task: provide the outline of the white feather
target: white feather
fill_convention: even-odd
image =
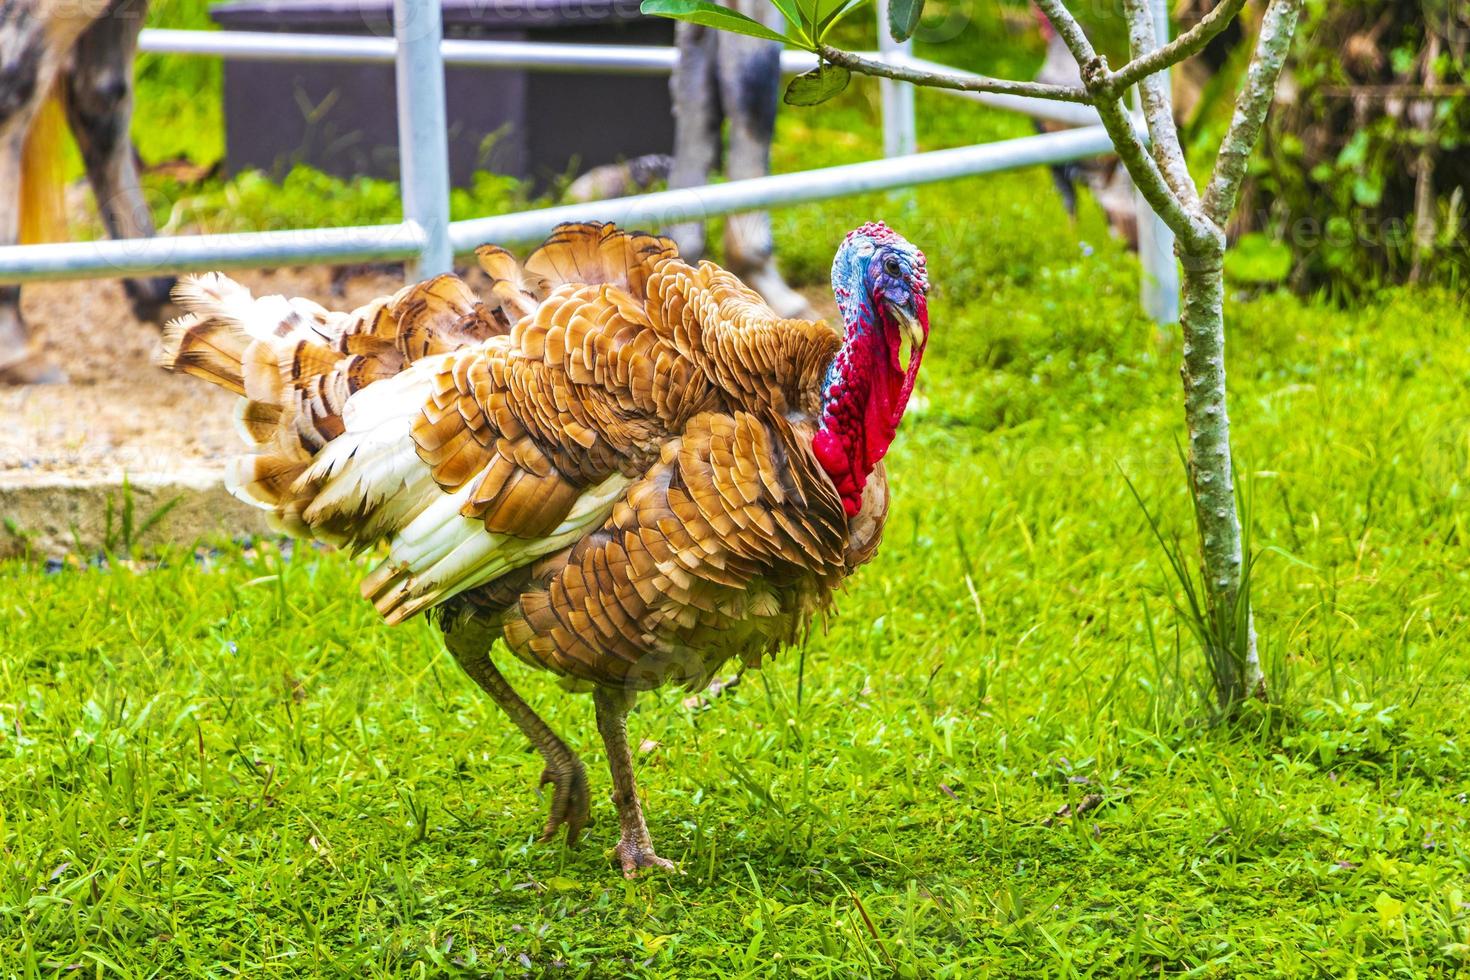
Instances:
[[[418,360],[399,373],[360,390],[347,400],[343,410],[343,422],[348,432],[365,431],[393,418],[416,415],[428,400],[433,380],[457,354],[450,352]]]
[[[302,517],[310,524],[321,522],[336,514],[364,515],[363,536],[375,538],[385,532],[404,527],[443,496],[434,484],[431,471],[418,457],[411,428],[429,397],[434,377],[446,356],[423,359],[404,372],[356,392],[343,407],[345,432],[323,448],[295,485],[300,490],[317,483],[316,495]]]
[[[481,521],[461,516],[458,512],[468,491],[446,496],[435,502],[398,535],[389,538],[389,555],[385,562],[406,572],[402,618],[502,575],[565,547],[608,519],[615,503],[633,480],[617,472],[603,482],[583,493],[560,525],[544,538],[531,539],[488,532]]]
[[[394,560],[417,570],[427,569],[446,555],[460,542],[475,537],[501,537],[487,532],[482,521],[461,516],[460,511],[475,488],[475,481],[470,481],[453,494],[440,494],[409,523],[390,539],[390,553]]]
[[[279,295],[254,297],[248,289],[221,273],[210,273],[184,278],[174,292],[179,304],[202,317],[219,320],[232,325],[252,338],[279,343],[284,339],[280,333],[281,324],[297,312],[310,320],[320,316],[333,316],[320,305],[306,299],[288,299]],[[306,332],[295,330],[291,333],[292,338],[306,336]]]

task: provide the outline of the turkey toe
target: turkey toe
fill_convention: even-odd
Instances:
[[[566,842],[568,846],[574,845],[582,831],[590,823],[590,801],[588,785],[583,764],[574,758],[569,765],[555,769],[549,766],[542,773],[540,785],[553,784],[552,804],[545,829],[540,839],[544,843],[552,842],[561,826],[565,826],[567,831]]]
[[[625,878],[635,878],[641,870],[650,869],[671,872],[677,871],[676,864],[656,854],[651,844],[646,841],[639,841],[635,836],[625,834],[615,848],[615,852],[621,864]]]

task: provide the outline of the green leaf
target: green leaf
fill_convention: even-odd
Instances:
[[[787,38],[761,23],[736,11],[702,0],[643,0],[640,9],[644,15],[669,17],[708,27],[784,43]]]
[[[822,62],[817,68],[794,77],[788,85],[784,98],[787,104],[795,106],[813,106],[826,101],[843,91],[849,83],[850,75],[848,69]]]
[[[771,0],[791,27],[790,35],[800,43],[806,44],[808,33],[797,0]]]
[[[834,8],[817,24],[815,33],[818,40],[822,39],[833,24],[853,11],[866,4],[869,0],[846,0]]]
[[[888,11],[889,30],[894,40],[901,42],[908,40],[916,30],[923,12],[924,0],[890,0]]]
[[[819,38],[827,26],[840,15],[852,0],[793,0],[801,13],[803,26],[810,37]]]
[[[1360,175],[1353,180],[1352,191],[1354,202],[1361,207],[1375,207],[1381,202],[1383,193],[1383,181],[1380,175],[1375,173],[1367,175]]]
[[[1386,930],[1401,917],[1406,907],[1405,902],[1392,897],[1385,892],[1381,892],[1374,902],[1374,907],[1379,914],[1381,928]]]

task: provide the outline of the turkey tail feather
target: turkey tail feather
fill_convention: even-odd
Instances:
[[[308,300],[255,295],[222,274],[185,278],[174,292],[186,315],[167,326],[161,364],[199,377],[243,396],[235,418],[249,450],[229,463],[225,484],[237,497],[270,511],[283,530],[364,551],[385,543],[389,554],[362,589],[391,624],[572,545],[607,521],[632,480],[629,460],[646,457],[666,423],[654,417],[663,407],[687,418],[672,390],[690,389],[693,406],[711,401],[708,386],[697,382],[694,367],[663,351],[643,309],[660,273],[678,254],[670,240],[591,223],[560,226],[523,267],[505,250],[485,245],[475,253],[492,286],[484,301],[452,274],[417,283],[349,313],[329,311]]]
[[[214,273],[180,279],[173,298],[187,313],[166,325],[159,362],[166,369],[193,375],[243,396],[236,413],[237,428],[251,452],[232,461],[225,480],[232,493],[254,505],[274,510],[287,531],[310,533],[302,517],[312,500],[298,483],[319,452],[346,429],[344,418],[350,397],[363,387],[395,376],[414,361],[464,346],[505,331],[461,281],[449,275],[413,285],[349,313],[328,311],[310,300],[271,296],[259,297],[224,275]]]

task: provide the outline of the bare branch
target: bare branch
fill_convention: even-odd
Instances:
[[[1303,0],[1271,0],[1263,17],[1256,48],[1247,72],[1246,83],[1238,95],[1231,124],[1223,141],[1203,198],[1204,213],[1216,224],[1223,227],[1234,208],[1250,156],[1257,141],[1273,99],[1278,79],[1289,50]]]
[[[1185,161],[1174,118],[1169,80],[1164,71],[1158,70],[1144,76],[1138,81],[1143,111],[1149,133],[1152,153],[1168,186],[1185,205],[1192,208],[1198,203],[1198,193]],[[1129,22],[1130,45],[1136,60],[1158,50],[1154,8],[1150,0],[1124,0]]]
[[[1088,104],[1092,101],[1085,90],[1078,87],[999,79],[967,73],[957,74],[934,71],[909,65],[895,65],[881,60],[871,59],[824,44],[819,49],[820,58],[830,63],[859,73],[913,83],[920,86],[961,91],[997,93],[1032,97],[1079,104]]]
[[[1244,6],[1245,0],[1223,0],[1190,29],[1165,46],[1140,54],[1135,50],[1134,59],[1111,74],[1107,83],[1118,93],[1143,78],[1175,65],[1203,49],[1206,44],[1222,31]]]
[[[1128,114],[1117,99],[1100,99],[1095,106],[1120,158],[1124,164],[1138,191],[1154,211],[1175,234],[1189,246],[1207,246],[1215,236],[1210,224],[1186,207],[1165,181],[1156,163],[1144,146]]]
[[[1095,126],[1100,124],[1100,120],[1090,101],[1086,103],[1074,103],[1039,99],[1002,93],[966,91],[958,93],[961,97],[989,106],[1022,113],[1033,118],[1060,123],[1070,126]],[[981,77],[918,57],[905,52],[902,57],[906,64],[919,69],[952,74],[959,78],[976,78]]]
[[[1053,27],[1066,45],[1081,69],[1083,78],[1091,92],[1093,84],[1089,80],[1090,71],[1094,73],[1099,59],[1097,54],[1082,28],[1060,0],[1037,0],[1037,4],[1050,21]]]

